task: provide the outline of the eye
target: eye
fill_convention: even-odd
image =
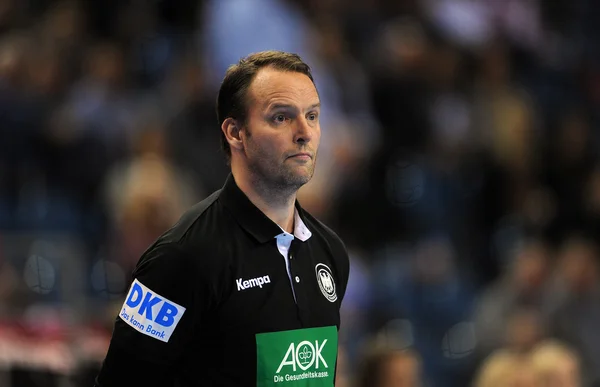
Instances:
[[[314,112],[313,113],[309,113],[307,116],[307,119],[311,121],[314,121],[318,119],[318,114]]]
[[[278,114],[273,117],[273,121],[277,123],[284,123],[286,120],[286,116],[283,114]]]

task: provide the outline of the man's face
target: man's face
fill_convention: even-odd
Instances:
[[[244,144],[244,158],[248,168],[256,178],[272,187],[298,189],[313,177],[320,137],[319,115],[320,111],[320,101],[316,88],[308,77],[301,73],[280,71],[270,68],[263,68],[257,74],[250,86],[247,95],[247,119],[246,124],[240,134]]]

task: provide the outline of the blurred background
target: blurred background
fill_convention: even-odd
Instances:
[[[107,349],[113,322],[131,280],[130,273],[141,253],[190,206],[221,187],[229,171],[219,147],[219,128],[214,109],[216,94],[227,66],[254,51],[276,49],[297,52],[312,66],[323,103],[321,148],[316,176],[300,193],[302,205],[335,229],[345,241],[351,256],[351,278],[343,306],[338,386],[377,387],[600,387],[600,308],[598,231],[600,227],[600,3],[595,0],[79,0],[1,0],[0,5],[0,387],[90,386]]]

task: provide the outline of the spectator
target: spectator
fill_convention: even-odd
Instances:
[[[526,316],[538,315],[544,323],[547,310],[547,280],[549,273],[549,249],[543,241],[537,240],[528,240],[516,251],[512,260],[506,267],[505,271],[499,279],[484,290],[477,304],[474,320],[475,319],[478,341],[478,351],[481,356],[485,356],[504,345],[507,333],[506,329],[511,316],[515,318],[519,315],[527,320]],[[524,314],[516,312],[526,308],[531,311]]]
[[[537,375],[541,386],[554,387],[579,387],[582,385],[580,372],[579,359],[575,352],[560,342],[554,341],[546,341],[541,343],[533,349],[531,356],[532,367]]]
[[[600,286],[598,268],[598,249],[595,243],[580,236],[572,235],[562,244],[556,271],[557,275],[556,294],[554,309],[552,316],[552,333],[559,339],[576,349],[581,356],[584,385],[592,385],[600,383],[600,332],[596,328],[600,322]]]
[[[167,157],[163,132],[161,127],[149,127],[139,135],[136,156],[126,164],[117,166],[109,172],[106,183],[108,207],[114,227],[117,249],[115,255],[128,272],[134,267],[140,255],[164,230],[177,221],[185,209],[192,205],[200,195],[194,183],[190,181],[186,173],[174,166]]]
[[[423,386],[421,376],[421,368],[420,359],[414,351],[410,350],[399,350],[391,348],[379,348],[375,347],[366,354],[360,363],[361,369],[357,377],[355,387],[419,387]]]
[[[537,383],[536,376],[527,355],[514,353],[506,350],[500,350],[491,354],[485,361],[478,372],[474,383],[474,387],[542,387]]]

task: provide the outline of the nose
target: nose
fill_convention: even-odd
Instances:
[[[315,128],[313,123],[312,125],[304,116],[303,118],[296,120],[296,124],[294,136],[294,142],[300,144],[305,144],[311,141],[314,135]]]

